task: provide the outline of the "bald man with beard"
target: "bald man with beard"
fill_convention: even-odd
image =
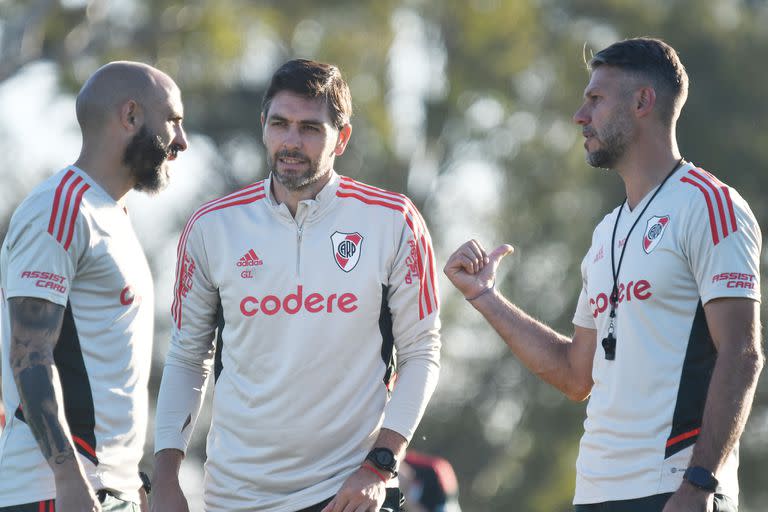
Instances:
[[[168,163],[188,146],[182,124],[183,108],[179,89],[168,75],[148,65],[132,62],[112,62],[98,69],[83,86],[76,100],[76,114],[82,133],[82,147],[78,159],[35,188],[14,213],[0,253],[0,285],[2,289],[2,385],[7,424],[0,438],[0,511],[133,511],[146,507],[138,466],[143,453],[148,412],[147,382],[150,370],[153,335],[153,282],[143,251],[134,232],[123,200],[131,189],[155,193],[168,181]]]

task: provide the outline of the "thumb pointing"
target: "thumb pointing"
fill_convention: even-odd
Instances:
[[[488,256],[490,261],[498,263],[506,256],[514,252],[514,247],[508,244],[503,244],[492,251]]]

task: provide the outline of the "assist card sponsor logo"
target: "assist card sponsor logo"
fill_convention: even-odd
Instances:
[[[51,272],[39,271],[24,271],[20,274],[22,279],[30,279],[35,280],[35,286],[39,288],[50,289],[56,292],[63,294],[67,293],[67,286],[65,285],[66,279],[65,277]]]
[[[415,240],[411,239],[408,243],[410,249],[410,253],[406,259],[406,264],[408,268],[408,272],[405,277],[405,283],[410,285],[414,282],[419,282],[420,278],[420,257],[417,244]]]
[[[193,278],[196,268],[194,261],[185,251],[182,262],[182,267],[180,273],[179,285],[180,289],[179,292],[182,297],[186,297],[188,293],[192,288],[193,284]]]
[[[712,283],[716,283],[720,285],[724,285],[728,288],[733,288],[754,289],[756,284],[758,281],[755,275],[747,273],[731,272],[725,272],[723,273],[715,274],[712,278]]]

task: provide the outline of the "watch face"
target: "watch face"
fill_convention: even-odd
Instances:
[[[394,464],[394,457],[392,453],[387,450],[377,450],[374,456],[376,457],[376,462],[384,466],[389,466]]]
[[[369,454],[367,458],[373,462],[379,468],[394,472],[396,465],[396,461],[393,452],[386,448],[374,448]]]

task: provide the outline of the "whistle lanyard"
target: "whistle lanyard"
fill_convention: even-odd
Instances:
[[[615,258],[616,232],[623,209],[627,201],[627,197],[622,203],[617,214],[613,229],[611,241],[611,260],[613,281],[613,285],[609,300],[610,306],[610,318],[608,332],[607,336],[602,341],[606,360],[614,360],[615,358],[617,339],[615,335],[615,322],[619,300],[618,285],[618,279],[626,248],[629,242],[631,234],[637,224],[669,178],[686,162],[681,158],[663,180],[641,211],[630,228],[621,251],[617,267],[615,263]]]

